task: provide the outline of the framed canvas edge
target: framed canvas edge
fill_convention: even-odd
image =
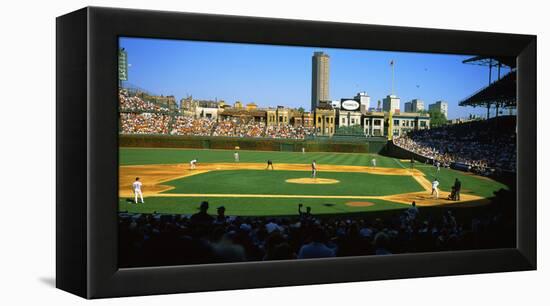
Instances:
[[[162,267],[123,269],[116,268],[116,253],[117,237],[112,224],[116,224],[117,212],[95,203],[108,203],[116,197],[117,175],[118,159],[113,159],[112,152],[117,152],[116,48],[112,48],[119,36],[129,35],[128,32],[117,32],[122,23],[145,17],[149,28],[146,37],[151,37],[151,31],[158,31],[161,38],[177,38],[173,30],[163,31],[166,19],[186,21],[190,14],[182,13],[96,8],[90,7],[88,11],[88,34],[87,149],[83,154],[87,155],[88,186],[86,234],[87,240],[86,297],[90,298],[251,288],[342,282],[498,272],[529,270],[536,269],[536,149],[536,114],[536,77],[536,36],[523,35],[359,25],[349,25],[352,29],[363,28],[383,34],[386,30],[397,36],[407,36],[410,31],[444,32],[467,40],[469,36],[495,38],[497,42],[509,37],[514,41],[512,48],[504,51],[516,50],[517,64],[525,70],[518,69],[518,97],[527,100],[518,110],[518,157],[526,156],[518,159],[518,175],[528,179],[518,180],[518,203],[524,201],[518,208],[518,247],[514,249],[480,250],[418,254],[405,254],[386,256],[374,256],[295,261],[239,263],[193,266]],[[201,14],[191,14],[210,21],[219,19],[225,22],[239,24],[262,23],[263,18],[229,17]],[[297,21],[265,19],[269,29],[291,25],[297,28]],[[334,23],[298,21],[299,25],[314,32],[316,27],[331,27]],[[340,31],[345,31],[346,24],[336,24]],[[110,93],[113,99],[103,98]],[[224,37],[231,40],[231,32]],[[194,20],[193,27],[201,23]],[[388,272],[389,265],[395,268]],[[260,43],[270,43],[266,39]]]

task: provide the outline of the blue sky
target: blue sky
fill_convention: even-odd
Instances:
[[[462,64],[462,60],[470,56],[323,48],[250,44],[131,38],[120,38],[120,47],[127,50],[129,67],[128,82],[156,94],[175,95],[178,100],[190,95],[198,99],[222,99],[231,104],[238,100],[245,103],[254,102],[263,107],[282,105],[292,107],[303,107],[309,111],[311,96],[311,58],[314,51],[322,51],[330,55],[330,95],[332,100],[353,97],[357,92],[366,91],[371,97],[371,106],[376,106],[378,100],[382,99],[391,92],[391,60],[395,61],[395,92],[401,99],[401,109],[404,109],[404,103],[415,98],[423,100],[426,106],[438,100],[449,102],[449,118],[465,117],[471,114],[486,114],[486,109],[461,107],[457,103],[488,84],[488,67]],[[501,69],[501,76],[508,71]],[[496,68],[492,74],[496,78]]]

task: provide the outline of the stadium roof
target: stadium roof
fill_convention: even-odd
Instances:
[[[502,106],[516,106],[516,71],[512,71],[500,79],[494,82],[488,86],[481,89],[467,98],[459,102],[459,106],[485,106],[498,103]]]
[[[511,68],[516,68],[516,61],[515,57],[503,57],[495,56],[491,57],[485,56],[476,56],[462,61],[465,64],[469,64],[485,66],[491,66],[496,67],[499,63],[503,65],[507,66]]]

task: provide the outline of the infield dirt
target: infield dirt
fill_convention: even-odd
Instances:
[[[339,183],[339,181],[334,179],[318,178],[298,178],[294,179],[288,179],[284,181],[288,183],[301,184],[335,184]]]
[[[438,200],[431,197],[431,183],[422,172],[416,169],[371,167],[363,166],[335,165],[318,165],[318,172],[357,172],[384,175],[391,175],[412,176],[425,191],[384,196],[354,196],[338,195],[330,196],[308,195],[286,195],[282,194],[270,195],[222,194],[166,194],[161,192],[172,190],[174,186],[164,185],[163,183],[177,179],[214,171],[233,170],[266,170],[266,164],[262,163],[200,163],[196,169],[190,169],[189,164],[165,164],[130,166],[119,166],[119,197],[133,197],[131,186],[137,176],[144,183],[143,188],[144,196],[167,197],[198,197],[202,196],[215,197],[264,197],[293,198],[297,197],[306,198],[338,198],[361,199],[380,199],[403,204],[411,204],[414,200],[418,206],[429,206],[447,204],[456,204],[475,201],[480,204],[489,202],[489,200],[481,197],[463,192],[460,201],[451,201],[447,199],[449,192],[440,191]],[[298,171],[311,171],[311,164],[275,164],[275,170]]]

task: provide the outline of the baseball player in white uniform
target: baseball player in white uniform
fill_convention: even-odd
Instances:
[[[376,160],[374,157],[371,161],[373,167],[376,168]]]
[[[235,162],[239,162],[239,153],[237,152],[234,153],[234,158]]]
[[[311,165],[312,169],[312,178],[316,178],[317,170],[316,162],[314,159]]]
[[[197,159],[194,159],[190,161],[190,169],[192,170],[196,169]]]
[[[439,192],[438,187],[439,183],[436,177],[432,183],[432,195],[434,195],[434,198],[437,199],[438,199],[439,195]]]
[[[305,154],[305,147],[302,147],[302,154]]]
[[[136,177],[135,181],[132,185],[132,189],[134,193],[135,197],[135,203],[138,204],[138,194],[141,200],[141,203],[144,203],[142,191],[142,184],[139,179],[139,177]]]

